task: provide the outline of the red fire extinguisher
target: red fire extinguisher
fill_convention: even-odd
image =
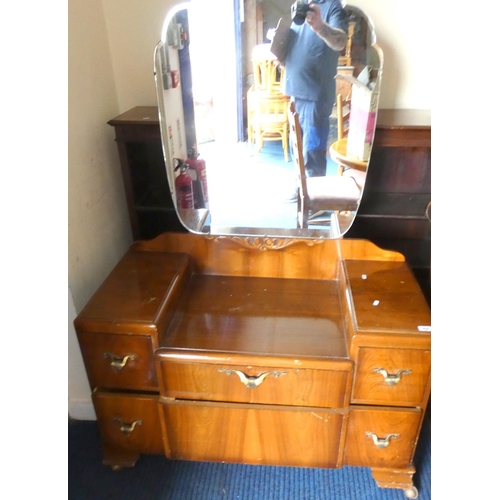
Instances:
[[[208,184],[207,177],[206,164],[205,160],[199,158],[199,153],[194,147],[188,150],[188,157],[185,163],[191,167],[196,171],[198,180],[201,182],[201,186],[203,191],[203,195],[204,207],[208,208],[209,197],[208,196]]]
[[[192,177],[186,172],[190,168],[182,159],[174,158],[176,165],[173,172],[181,170],[175,179],[175,185],[177,201],[177,207],[183,209],[190,209],[194,208],[194,199],[192,183]]]

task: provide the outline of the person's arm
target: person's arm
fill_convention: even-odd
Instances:
[[[316,5],[312,3],[309,5],[311,10],[307,13],[306,20],[307,23],[316,34],[333,50],[340,51],[344,49],[346,44],[347,38],[346,32],[341,29],[332,27],[322,20],[320,8]]]

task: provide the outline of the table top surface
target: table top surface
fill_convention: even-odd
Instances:
[[[425,129],[431,127],[431,111],[419,109],[379,109],[377,117],[377,128],[421,128]],[[111,125],[138,124],[150,124],[159,125],[158,106],[137,106],[117,116],[107,123]]]
[[[354,168],[360,170],[366,171],[368,163],[369,162],[361,160],[355,156],[347,153],[347,137],[346,137],[334,142],[330,147],[330,156],[335,162],[340,163],[350,168]]]

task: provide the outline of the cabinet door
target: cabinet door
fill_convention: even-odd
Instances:
[[[339,467],[339,450],[345,415],[332,410],[223,403],[208,403],[181,401],[176,401],[162,405],[168,443],[168,456],[173,459],[215,461],[268,465],[322,467]]]
[[[408,467],[412,460],[418,436],[417,436],[422,416],[420,409],[396,409],[367,407],[350,410],[348,428],[344,457],[344,465],[350,465],[376,467],[388,467],[403,468]]]

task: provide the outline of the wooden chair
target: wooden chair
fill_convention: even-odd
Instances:
[[[299,186],[297,212],[297,224],[299,228],[307,228],[310,222],[309,215],[311,211],[357,211],[361,194],[361,190],[352,177],[333,175],[334,176],[307,177],[303,157],[302,134],[297,113],[295,111],[293,103],[289,104],[288,115],[290,126],[290,139]]]
[[[343,99],[339,93],[336,100],[337,116],[337,140],[329,147],[330,156],[334,162],[338,164],[338,175],[348,175],[354,178],[359,186],[363,188],[366,177],[366,173],[368,162],[359,159],[347,153],[347,141],[349,130],[350,108],[351,103],[350,98]]]
[[[252,58],[254,82],[247,94],[248,141],[251,145],[255,142],[260,153],[265,141],[281,141],[283,146],[285,160],[288,161],[288,134],[289,129],[287,113],[290,98],[282,93],[282,87],[284,75],[284,69],[280,68],[277,58],[270,50],[271,44],[261,44],[255,46],[252,52]]]
[[[285,162],[289,160],[288,148],[289,138],[288,110],[289,102],[289,97],[282,94],[276,94],[264,96],[250,89],[247,97],[248,101],[248,138],[249,144],[256,143],[257,150],[260,151],[264,145],[264,141],[281,141],[284,153]]]
[[[270,50],[271,43],[256,45],[252,51],[252,61],[254,81],[254,91],[266,94],[283,94],[282,90],[284,82],[284,68],[280,67],[276,56]]]

